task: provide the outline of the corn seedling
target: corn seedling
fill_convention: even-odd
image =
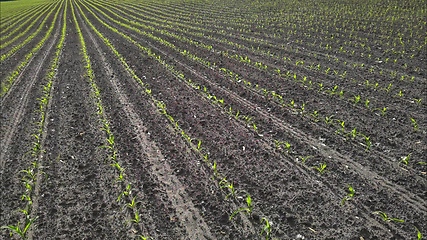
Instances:
[[[413,118],[411,118],[411,120],[413,127],[414,131],[417,131],[418,129],[418,125],[417,121]]]
[[[350,135],[351,138],[354,139],[357,137],[358,133],[356,129],[356,128],[353,129],[347,134]]]
[[[418,98],[414,98],[415,103],[419,105],[421,104],[422,98],[416,99]]]
[[[314,166],[313,168],[317,170],[320,174],[323,174],[324,173],[327,166],[327,165],[326,163],[323,163],[319,164],[319,166]]]
[[[354,96],[352,100],[354,103],[355,104],[357,104],[359,101],[360,103],[361,97],[360,95],[355,95],[357,96]]]
[[[354,197],[355,193],[355,192],[354,188],[350,185],[348,185],[348,192],[346,196],[342,199],[341,204],[344,205],[346,201],[350,200]]]
[[[117,202],[119,202],[123,196],[129,196],[131,193],[131,184],[129,184],[125,187],[127,188],[121,193],[120,194],[117,199]]]
[[[390,217],[385,213],[381,211],[376,211],[372,213],[378,215],[385,221],[388,222],[392,221],[395,222],[403,223],[405,221],[402,219],[396,218],[392,218]]]
[[[304,156],[306,157],[301,156],[299,157],[302,163],[305,164],[306,161],[310,158],[312,158],[312,156]]]
[[[369,99],[366,99],[365,102],[365,107],[368,108],[369,108],[369,103],[370,103]]]
[[[336,133],[339,133],[341,131],[344,135],[345,131],[345,121],[341,120],[337,120],[340,124],[341,129],[336,131],[338,132]]]
[[[146,240],[153,239],[153,238],[148,236],[148,237],[140,235],[138,237],[142,240]]]
[[[264,224],[263,228],[260,233],[260,235],[265,235],[265,239],[268,240],[270,239],[271,231],[272,233],[271,225],[267,218],[263,217],[261,220],[261,224]]]
[[[219,183],[220,189],[226,188],[230,192],[226,195],[225,199],[228,199],[230,196],[234,198],[236,197],[236,189],[234,187],[233,183],[228,182],[226,179],[227,178],[223,178]]]
[[[214,172],[214,176],[218,176],[217,162],[215,160],[212,166],[213,172]],[[207,155],[205,155],[206,157],[207,160]]]
[[[132,209],[134,209],[136,206],[137,201],[136,203],[136,197],[135,197],[133,198],[132,198],[131,202],[127,204],[128,207]]]
[[[314,121],[317,122],[319,121],[318,116],[319,116],[318,111],[315,110],[315,112],[314,110],[312,114],[310,114],[313,118]]]
[[[301,114],[304,114],[305,110],[305,105],[307,104],[303,103],[302,102],[301,109]]]
[[[392,83],[388,83],[390,84],[386,87],[388,88],[383,89],[387,92],[389,92],[391,89],[393,85]]]
[[[411,153],[410,153],[406,156],[402,157],[400,162],[401,162],[406,165],[408,165],[410,159]]]
[[[252,212],[252,208],[253,208],[252,204],[252,200],[249,194],[248,194],[246,198],[246,207],[240,208],[236,210],[230,215],[229,220],[231,221],[237,214],[241,212],[245,212],[247,214],[251,214]]]
[[[417,240],[421,240],[422,238],[422,234],[418,228],[416,226],[415,228],[417,232]]]
[[[364,136],[366,151],[368,151],[371,147],[372,143],[369,136]]]
[[[291,98],[290,104],[288,106],[292,108],[295,108],[296,104],[295,106],[295,101],[292,99]]]
[[[134,217],[132,220],[132,222],[137,223],[139,223],[141,220],[138,210],[135,210]]]
[[[199,151],[201,151],[201,147],[202,141],[200,140],[198,140],[197,149]]]
[[[332,114],[331,116],[327,117],[329,116],[326,116],[324,121],[325,121],[326,124],[331,125],[333,121],[333,117],[334,117]]]
[[[19,223],[18,221],[17,225],[13,225],[3,226],[0,228],[9,230],[9,233],[11,237],[15,234],[19,235],[21,239],[27,239],[27,237],[26,235],[29,229],[32,225],[37,219],[39,217],[32,218],[31,219],[29,215],[26,215],[26,221],[25,225],[21,227],[20,221]]]

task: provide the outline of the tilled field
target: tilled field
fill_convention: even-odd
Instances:
[[[424,1],[401,2],[396,0],[351,2],[285,1],[145,1],[47,0],[32,3],[28,1],[1,2],[1,146],[0,159],[1,239],[313,239],[420,239],[427,234],[426,175],[427,123],[426,10]]]

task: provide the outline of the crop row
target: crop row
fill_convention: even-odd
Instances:
[[[19,222],[15,225],[2,226],[2,228],[8,229],[11,235],[16,234],[22,238],[20,239],[27,239],[29,230],[33,224],[38,218],[33,211],[33,198],[40,186],[42,179],[45,175],[43,171],[43,164],[42,159],[45,152],[43,145],[43,141],[46,137],[47,117],[47,113],[50,100],[52,96],[52,90],[60,57],[62,52],[65,40],[67,28],[67,3],[66,1],[64,8],[62,23],[61,36],[55,48],[54,57],[52,61],[45,77],[46,83],[43,88],[41,97],[37,99],[38,103],[38,109],[39,117],[35,124],[36,132],[32,134],[33,139],[32,143],[32,147],[29,152],[32,158],[31,165],[26,169],[19,171],[23,174],[21,181],[26,189],[20,198],[25,202],[25,207],[18,210],[23,214],[24,222]],[[62,3],[61,5],[59,9],[62,9]],[[53,24],[56,22],[56,17],[55,20]]]
[[[126,171],[118,158],[118,152],[115,143],[115,138],[111,130],[109,120],[107,119],[101,98],[101,93],[99,88],[95,82],[95,76],[93,72],[91,61],[88,55],[87,50],[86,43],[82,32],[76,17],[73,5],[72,8],[72,13],[77,32],[78,32],[81,46],[81,50],[83,57],[83,64],[85,65],[86,73],[86,77],[91,86],[93,96],[97,109],[97,113],[102,126],[102,129],[106,136],[104,148],[108,151],[109,158],[107,162],[117,171],[117,178],[115,179],[118,185],[119,191],[117,202],[126,207],[131,217],[125,220],[124,224],[131,223],[139,225],[141,221],[140,213],[137,206],[138,200],[136,197],[135,192],[130,182],[126,177]],[[76,4],[74,4],[77,8],[81,11],[80,7]],[[142,234],[140,238],[145,238]]]

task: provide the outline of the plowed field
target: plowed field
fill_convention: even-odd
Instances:
[[[0,211],[1,239],[350,239],[420,239],[427,234],[427,181],[426,177],[427,123],[427,12],[424,0],[404,1],[316,1],[312,0],[258,1],[152,0],[148,1],[80,0],[1,1],[1,88]]]

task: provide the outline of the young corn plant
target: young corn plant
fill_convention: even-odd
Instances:
[[[246,201],[246,207],[243,207],[236,210],[230,215],[229,220],[231,221],[238,213],[243,212],[247,214],[251,214],[253,209],[252,200],[249,194],[247,194]]]
[[[328,117],[327,115],[324,120],[326,124],[331,125],[332,125],[334,119],[332,118],[335,116],[332,115]]]
[[[413,118],[411,118],[411,120],[414,131],[418,131],[418,127],[419,129],[417,121]]]
[[[350,200],[354,197],[355,193],[355,192],[354,188],[350,185],[348,185],[348,192],[346,196],[342,199],[341,204],[344,205],[346,201]]]
[[[406,165],[410,164],[409,163],[410,158],[411,154],[410,152],[407,156],[402,157],[400,162]]]
[[[421,240],[422,238],[422,234],[418,228],[416,226],[415,228],[417,232],[417,240]]]
[[[388,216],[385,212],[380,211],[376,211],[372,213],[378,215],[385,221],[388,222],[394,221],[393,222],[403,223],[405,221],[402,219],[396,218],[392,218]]]
[[[326,163],[323,163],[319,164],[319,166],[314,166],[313,168],[317,170],[320,174],[323,174],[324,173],[327,166],[327,165]]]
[[[127,203],[127,207],[130,207],[128,208],[134,209],[136,206],[137,201],[136,203],[136,197],[132,198],[132,199],[130,203]]]
[[[372,145],[372,143],[369,136],[364,136],[365,144],[365,150],[368,151],[369,151]]]
[[[28,215],[26,215],[26,221],[24,225],[22,227],[20,222],[19,222],[15,225],[1,226],[1,229],[5,229],[9,230],[9,234],[11,238],[14,234],[18,235],[20,238],[24,240],[27,239],[27,233],[30,228],[35,221],[36,221],[38,217],[30,218],[30,216]]]
[[[272,231],[271,224],[268,220],[267,218],[263,217],[261,220],[261,224],[263,224],[263,227],[260,233],[261,236],[264,235],[266,240],[269,240],[271,236]]]
[[[312,158],[312,156],[304,156],[306,157],[302,156],[299,156],[300,160],[301,160],[302,164],[306,164],[304,163],[310,158]]]
[[[236,190],[232,182],[231,184],[226,178],[223,178],[219,183],[219,185],[220,189],[224,189],[224,188],[228,189],[229,193],[226,195],[225,199],[228,199],[230,197],[236,198]]]
[[[140,223],[141,221],[141,220],[138,210],[135,209],[134,218],[133,217],[132,222],[136,223]]]
[[[318,111],[314,110],[312,114],[309,115],[313,118],[314,122],[318,122],[319,120],[319,116]]]

